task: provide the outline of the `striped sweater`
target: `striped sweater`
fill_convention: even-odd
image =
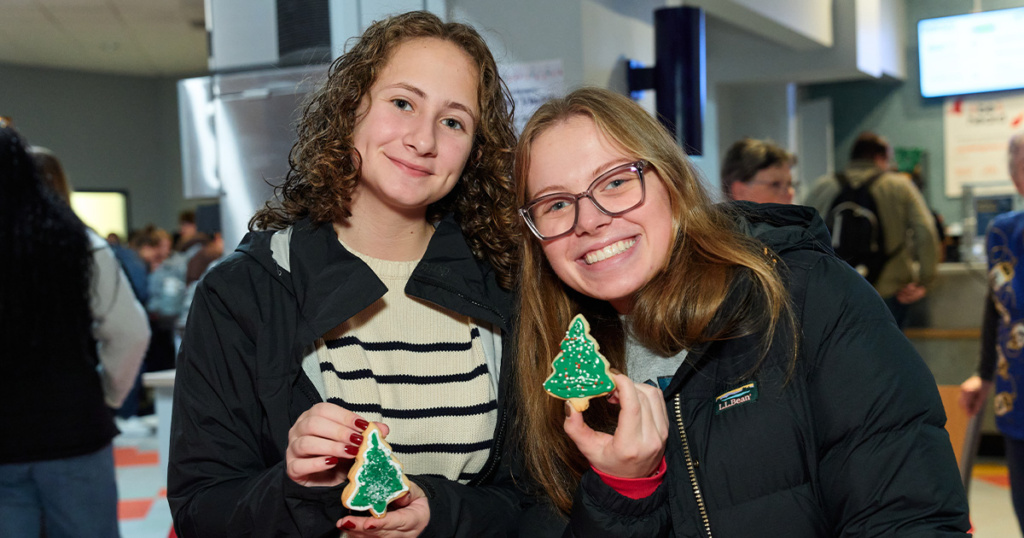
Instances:
[[[371,421],[380,421],[390,426],[388,440],[408,474],[438,475],[464,483],[484,466],[491,446],[496,417],[496,399],[480,341],[480,332],[470,319],[430,303],[409,297],[404,292],[407,281],[418,262],[397,262],[374,259],[350,250],[369,266],[388,288],[387,293],[368,308],[327,333],[317,344],[317,354],[321,367],[327,399]]]

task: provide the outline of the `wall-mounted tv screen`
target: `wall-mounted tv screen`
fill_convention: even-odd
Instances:
[[[918,41],[921,95],[925,97],[938,97],[1024,88],[1024,8],[1014,8],[921,20],[918,23]]]

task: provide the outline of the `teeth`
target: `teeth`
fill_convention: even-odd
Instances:
[[[585,256],[585,260],[588,265],[596,263],[604,260],[621,253],[629,249],[636,243],[636,239],[629,239],[614,243],[599,250],[588,253]]]

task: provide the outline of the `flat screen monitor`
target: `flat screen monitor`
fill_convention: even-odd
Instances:
[[[938,97],[980,93],[1024,88],[1024,8],[1005,9],[937,18],[923,19],[918,22],[918,43],[921,93],[923,97]]]

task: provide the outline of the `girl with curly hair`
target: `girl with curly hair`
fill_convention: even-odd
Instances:
[[[510,98],[483,38],[467,24],[445,23],[431,13],[413,12],[375,22],[331,67],[326,80],[306,104],[290,159],[291,169],[273,201],[257,212],[239,249],[204,277],[196,293],[177,364],[168,495],[179,536],[321,536],[340,529],[352,537],[363,534],[494,536],[515,532],[519,501],[503,451],[507,443],[506,393],[509,376],[510,289],[518,239],[510,176],[514,138]],[[373,421],[383,431],[412,482],[411,490],[378,519],[345,510],[339,498],[365,429]]]

